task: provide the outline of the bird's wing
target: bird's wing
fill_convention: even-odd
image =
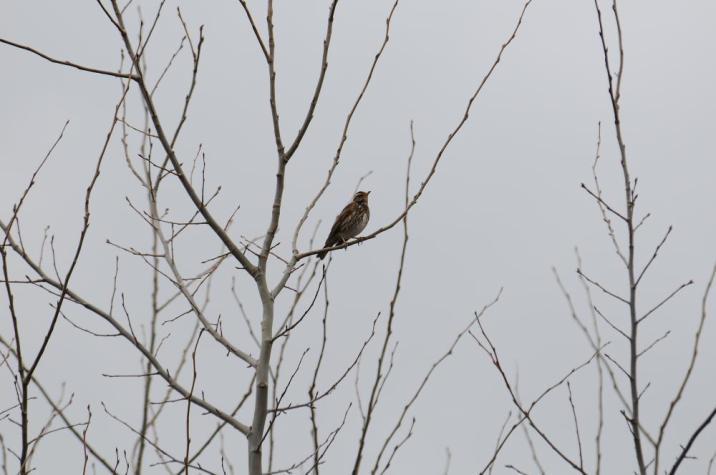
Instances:
[[[352,203],[347,204],[336,218],[329,233],[328,237],[326,241],[328,246],[329,241],[333,241],[337,236],[338,233],[344,228],[347,223],[351,221],[350,216],[353,212]]]

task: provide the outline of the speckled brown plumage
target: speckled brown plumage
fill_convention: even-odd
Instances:
[[[329,247],[346,242],[349,239],[355,237],[363,231],[367,224],[370,216],[370,211],[368,205],[368,196],[370,192],[358,191],[354,196],[352,201],[347,205],[344,208],[337,217],[333,225],[325,242],[324,247]],[[322,260],[325,256],[327,251],[322,251],[316,255]]]

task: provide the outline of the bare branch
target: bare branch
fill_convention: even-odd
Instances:
[[[568,397],[574,423],[579,455],[579,465],[582,469],[584,467],[581,438],[579,429],[579,425],[575,407],[573,400],[573,396],[570,382],[567,380]]]
[[[701,314],[698,327],[694,337],[691,356],[689,364],[676,394],[670,403],[666,414],[662,423],[661,423],[655,449],[655,470],[659,465],[659,452],[667,427],[676,408],[683,396],[685,389],[689,382],[698,356],[698,352],[702,333],[707,314],[706,310],[707,306],[708,298],[716,276],[716,265],[714,265],[702,297]],[[672,469],[673,474],[685,456],[691,444],[695,439],[703,428],[710,423],[710,418],[707,418],[707,422],[693,433],[688,445],[682,452],[679,458]],[[712,412],[711,417],[714,417]]]
[[[654,261],[658,255],[658,253],[661,248],[665,243],[673,229],[673,226],[669,226],[664,236],[658,245],[657,245],[653,254],[641,272],[636,280],[636,285],[638,285],[642,278],[645,274],[648,269]]]
[[[84,71],[118,78],[134,80],[136,81],[138,78],[136,75],[124,73],[98,69],[81,65],[70,61],[56,59],[45,54],[31,47],[0,38],[0,43],[6,44],[13,47],[30,52],[44,59],[53,63],[71,67],[80,70]]]
[[[693,284],[694,282],[692,279],[687,282],[682,284],[666,297],[641,317],[637,319],[637,323],[640,323],[652,314],[669,301],[675,296],[682,290],[687,287]]]
[[[605,288],[599,283],[591,279],[583,273],[581,269],[577,268],[577,274],[582,277],[591,284],[597,287],[603,292],[608,295],[628,305],[631,303],[626,299]]]
[[[608,204],[597,194],[593,192],[583,183],[580,184],[581,188],[585,190],[589,194],[602,206],[624,221],[627,221],[627,218],[620,213],[615,210]]]

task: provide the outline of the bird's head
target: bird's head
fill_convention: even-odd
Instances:
[[[364,192],[366,191],[359,191],[357,192],[356,192],[353,198],[354,202],[367,204],[368,200],[368,196],[370,193],[370,191]]]

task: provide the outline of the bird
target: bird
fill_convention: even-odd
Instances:
[[[370,216],[370,212],[368,204],[368,196],[371,191],[357,191],[354,195],[352,201],[344,207],[342,211],[338,214],[325,242],[324,248],[344,243],[349,239],[355,237],[363,231],[369,220]],[[318,258],[322,260],[328,251],[323,251],[317,253]]]

